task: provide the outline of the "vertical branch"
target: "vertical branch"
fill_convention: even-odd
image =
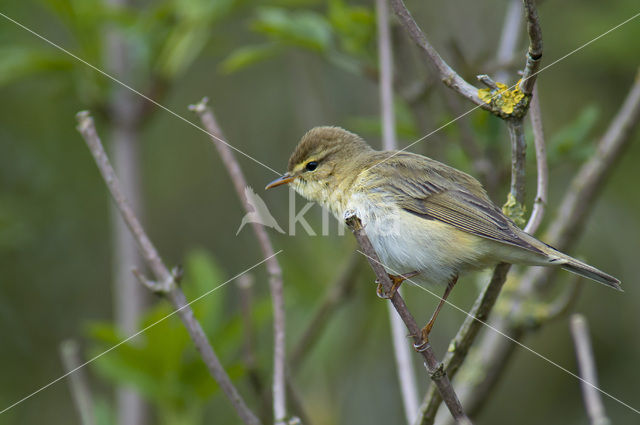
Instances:
[[[402,320],[414,342],[414,346],[418,352],[423,357],[425,366],[432,381],[436,386],[455,421],[459,423],[467,424],[471,423],[464,412],[457,396],[442,366],[437,360],[429,343],[423,340],[421,331],[400,294],[396,291],[389,300]],[[344,214],[346,223],[353,233],[361,248],[360,252],[366,257],[378,280],[382,285],[386,293],[392,293],[392,282],[363,228],[361,221],[355,214],[348,212]]]
[[[387,0],[376,0],[378,43],[378,52],[380,75],[379,81],[382,130],[383,137],[382,142],[384,150],[397,150],[393,86],[393,56],[389,25],[389,16]],[[392,305],[388,303],[388,310],[395,358],[405,414],[408,423],[413,423],[417,414],[419,404],[417,385],[415,379],[415,373],[411,357],[410,349],[406,342],[406,338],[403,331],[404,327],[401,319],[394,310]]]
[[[599,142],[596,153],[583,164],[570,183],[554,219],[546,233],[548,242],[563,252],[570,249],[584,228],[586,220],[594,205],[596,198],[623,152],[633,139],[632,137],[640,122],[640,70],[623,103]],[[460,393],[469,412],[478,411],[487,400],[490,388],[494,386],[503,374],[514,351],[515,344],[495,333],[487,333],[477,348],[482,358],[469,366],[482,371],[484,378],[475,383],[466,383]],[[522,276],[518,294],[519,300],[533,296],[553,282],[554,268],[531,268]],[[506,317],[502,317],[491,325],[520,342],[527,334],[526,320],[522,320],[523,312],[523,303],[516,302]]]
[[[544,216],[548,197],[548,169],[545,142],[543,130],[540,104],[537,86],[534,89],[530,105],[529,113],[532,126],[534,141],[536,158],[537,178],[537,189],[531,215],[527,224],[524,229],[527,233],[532,234],[536,232],[540,225]]]
[[[135,212],[140,216],[142,209],[141,186],[139,170],[139,161],[140,99],[128,89],[118,85],[113,87],[111,98],[108,105],[108,111],[111,124],[111,147],[114,164],[123,183],[124,194]],[[112,206],[111,211],[113,273],[114,315],[117,327],[126,334],[133,334],[139,325],[145,302],[145,289],[136,282],[131,269],[140,267],[142,263],[136,244],[116,207]],[[109,27],[107,32],[104,61],[110,71],[117,76],[130,76],[134,74],[134,68],[129,47],[122,33],[117,28]],[[117,423],[121,425],[145,425],[148,421],[148,411],[140,395],[131,388],[118,386],[116,390]],[[103,0],[108,7],[123,8],[129,6],[129,0]]]
[[[575,350],[579,368],[579,375],[584,380],[580,382],[585,405],[591,425],[608,425],[610,422],[606,415],[600,392],[596,389],[598,385],[596,367],[587,324],[585,317],[579,314],[575,314],[571,316],[570,325],[571,332],[574,342]]]
[[[77,342],[73,340],[65,340],[60,345],[60,355],[66,372],[68,373],[71,393],[73,401],[79,416],[81,425],[96,425],[94,406],[91,391],[88,384],[84,369],[80,367],[83,363],[80,357],[80,351]]]
[[[509,132],[512,153],[511,166],[511,177],[510,194],[517,203],[521,205],[525,204],[526,170],[526,143],[522,118],[512,118],[507,121],[507,125]]]
[[[148,266],[156,278],[156,282],[148,281],[139,272],[137,275],[141,282],[151,290],[165,296],[172,304],[183,323],[209,371],[231,403],[243,422],[248,425],[257,425],[261,423],[248,407],[225,371],[199,322],[198,322],[183,293],[177,284],[179,276],[176,272],[170,272],[160,257],[155,247],[149,239],[123,193],[114,170],[109,161],[96,130],[93,120],[88,112],[84,111],[77,114],[78,124],[77,130],[81,133],[112,196],[124,220],[135,239]]]
[[[484,109],[490,110],[489,105],[484,102],[479,98],[477,93],[478,89],[466,81],[449,66],[427,39],[425,35],[415,21],[402,0],[390,0],[393,9],[395,13],[413,41],[423,50],[427,59],[433,64],[437,71],[442,82],[462,96]]]
[[[258,223],[252,221],[251,225],[259,244],[261,250],[265,258],[269,258],[267,265],[269,276],[269,282],[273,308],[274,326],[274,360],[273,383],[273,400],[274,420],[276,425],[284,422],[286,418],[285,349],[285,315],[283,291],[282,271],[278,261],[275,257],[273,247],[264,227]],[[205,104],[209,101],[205,98],[196,105],[191,105],[190,109],[198,114],[207,132],[216,136],[212,140],[229,174],[236,191],[246,212],[250,213],[253,209],[245,195],[245,190],[249,187],[242,171],[232,151],[227,144],[220,142],[225,139],[212,111]]]
[[[392,150],[397,149],[395,117],[394,108],[393,81],[393,54],[391,44],[388,9],[386,0],[376,0],[377,25],[378,39],[378,61],[380,73],[379,83],[383,148],[385,150]]]
[[[498,66],[498,71],[495,77],[497,81],[504,82],[509,80],[509,73],[504,69],[512,61],[515,51],[520,40],[522,21],[521,17],[523,9],[522,0],[510,0],[506,13],[501,34],[496,57],[496,62]]]
[[[527,30],[530,42],[527,54],[525,67],[523,73],[522,81],[520,86],[525,95],[531,95],[533,90],[541,62],[543,50],[542,33],[536,7],[536,0],[523,0],[527,25]]]

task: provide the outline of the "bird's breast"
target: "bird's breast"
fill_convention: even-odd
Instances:
[[[395,205],[375,196],[367,196],[363,194],[356,194],[350,198],[345,210],[353,210],[361,220],[366,233],[389,274],[401,274],[417,271],[421,274],[415,279],[427,283],[447,283],[453,276],[465,270],[479,267],[479,261],[484,254],[479,243],[479,238],[440,221],[425,219],[406,212]]]

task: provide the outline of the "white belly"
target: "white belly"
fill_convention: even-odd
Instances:
[[[361,220],[366,232],[388,273],[397,275],[417,271],[421,273],[415,280],[431,284],[446,284],[456,275],[465,270],[484,267],[480,263],[484,253],[478,238],[438,221],[421,218],[400,209],[383,208],[374,204],[362,195],[354,195],[347,206],[347,210],[353,210]],[[469,257],[471,251],[473,256]]]

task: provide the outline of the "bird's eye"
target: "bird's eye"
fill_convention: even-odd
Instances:
[[[307,163],[305,167],[307,171],[313,171],[317,168],[318,164],[318,162],[316,161],[311,161]]]

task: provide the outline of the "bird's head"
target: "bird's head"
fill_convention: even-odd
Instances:
[[[338,127],[314,127],[304,135],[289,159],[287,172],[281,177],[268,184],[266,189],[286,184],[290,184],[299,194],[310,200],[322,203],[327,203],[331,191],[335,190],[344,179],[356,173],[359,166],[358,157],[373,150],[357,135]]]

